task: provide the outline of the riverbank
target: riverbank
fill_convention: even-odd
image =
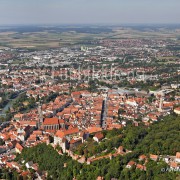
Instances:
[[[21,95],[27,92],[25,91],[26,92],[21,92],[13,99],[9,99],[9,101],[5,106],[5,107],[1,109],[0,114],[0,118],[2,117],[6,117],[6,112],[12,107],[14,103],[20,96]],[[1,119],[0,120],[0,122],[2,122]]]

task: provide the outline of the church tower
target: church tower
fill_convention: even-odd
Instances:
[[[38,128],[39,130],[42,126],[43,122],[43,120],[42,107],[40,103],[38,103],[38,112],[39,116],[38,123]]]
[[[163,96],[161,96],[160,100],[159,107],[158,111],[161,112],[163,111]]]

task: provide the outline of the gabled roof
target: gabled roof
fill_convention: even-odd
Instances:
[[[65,134],[63,131],[59,130],[58,130],[55,135],[56,136],[60,138],[62,138],[66,135]]]
[[[180,111],[180,107],[178,107],[173,110],[177,111]]]
[[[45,118],[43,124],[44,125],[52,125],[59,124],[59,119],[54,117],[55,118]]]
[[[138,164],[137,163],[136,168],[142,170],[146,170],[146,167],[140,164]]]
[[[70,140],[70,144],[74,144],[78,142],[82,142],[82,139],[80,138],[78,139],[72,139]]]
[[[64,131],[66,135],[74,134],[79,132],[79,129],[77,128],[71,128],[73,129],[69,129],[65,131]]]
[[[98,127],[90,127],[86,130],[91,134],[92,133],[98,132],[101,132],[102,130],[102,128]]]
[[[95,137],[99,140],[101,140],[105,137],[104,136],[101,132],[97,132],[99,133],[96,133],[94,137]]]
[[[180,152],[177,152],[176,154],[176,158],[180,158]]]
[[[61,131],[63,130],[58,130],[55,135],[56,136],[62,138],[68,135],[75,134],[79,133],[79,129],[77,128],[70,128],[72,129],[65,130]]]
[[[20,151],[24,150],[23,149],[23,148],[18,142],[15,147],[17,149]]]
[[[170,167],[175,168],[179,167],[177,166],[179,165],[175,162],[170,162]]]
[[[127,164],[130,166],[132,166],[136,164],[134,161],[131,161]]]
[[[150,154],[150,159],[155,160],[155,162],[158,158],[158,155],[156,155]]]
[[[139,158],[141,160],[143,160],[147,158],[147,155],[146,157],[143,153],[143,155],[140,155]]]

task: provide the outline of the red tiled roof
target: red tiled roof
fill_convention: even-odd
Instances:
[[[56,132],[56,136],[57,136],[61,138],[65,137],[67,135],[75,134],[79,132],[79,129],[77,128],[70,128],[72,129],[65,130],[61,131],[63,130],[59,130]]]
[[[99,133],[96,133],[94,137],[95,137],[99,140],[103,139],[104,137],[104,136],[101,132],[97,132]]]
[[[177,166],[179,165],[175,162],[170,162],[170,167],[175,168],[179,167]]]
[[[18,142],[15,147],[16,148],[20,151],[24,150],[23,149],[23,148]]]
[[[63,123],[62,124],[66,122],[62,119],[61,120],[60,118],[59,123]]]
[[[20,174],[23,176],[26,176],[30,174],[29,171],[24,171]]]
[[[180,158],[180,152],[177,152],[176,154],[176,158]]]
[[[90,134],[93,133],[102,131],[102,128],[98,127],[89,127],[87,130]]]
[[[144,170],[146,169],[145,166],[141,165],[142,164],[137,164],[136,167],[137,169]]]
[[[136,164],[134,161],[131,161],[127,164],[131,166],[132,166]]]
[[[37,135],[42,135],[42,131],[38,130],[32,132],[34,133],[32,134]]]
[[[36,123],[38,122],[34,121],[19,121],[20,125],[27,125],[32,126],[36,126]]]
[[[120,124],[112,124],[110,123],[107,128],[108,130],[117,129],[121,129],[122,127],[122,125]]]
[[[55,135],[56,136],[62,138],[66,135],[65,134],[63,131],[59,130],[58,130]]]
[[[140,155],[139,158],[141,160],[143,160],[147,158],[148,157],[144,155]]]
[[[80,138],[78,139],[72,139],[70,140],[70,144],[73,144],[80,141],[82,142],[82,139]]]
[[[154,155],[150,154],[150,159],[157,160],[158,159],[158,155]]]
[[[59,119],[54,117],[55,118],[45,118],[43,124],[44,125],[52,125],[59,124]]]
[[[180,107],[178,107],[173,110],[180,111]]]
[[[79,129],[77,128],[71,128],[73,129],[69,129],[65,131],[66,136],[67,135],[74,134],[79,132]]]
[[[23,114],[17,113],[19,114],[15,114],[14,117],[15,118],[21,118],[25,115]]]

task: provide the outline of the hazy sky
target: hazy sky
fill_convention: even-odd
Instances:
[[[180,0],[0,0],[0,25],[9,24],[50,24],[70,24],[72,23],[77,24],[106,23],[116,24],[125,23],[180,23]]]

